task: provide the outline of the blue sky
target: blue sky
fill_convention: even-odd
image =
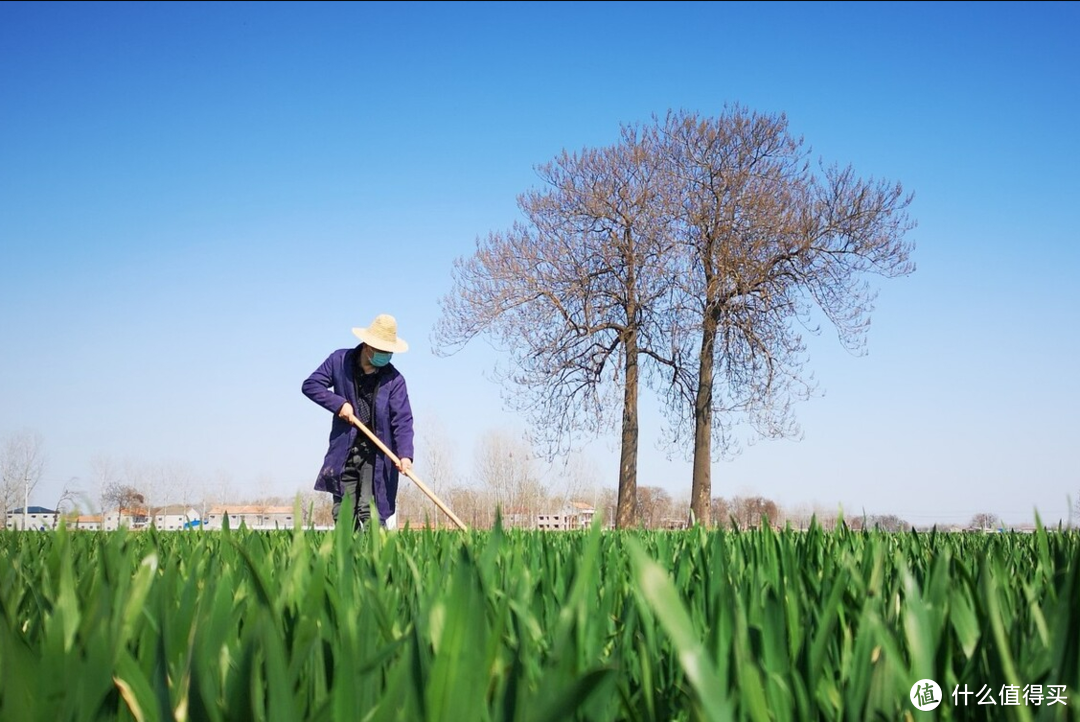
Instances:
[[[489,371],[500,357],[481,342],[448,359],[435,356],[428,341],[455,258],[472,252],[476,238],[520,219],[515,197],[539,183],[533,169],[563,151],[612,144],[620,127],[676,108],[718,115],[727,103],[788,116],[791,131],[827,163],[851,164],[861,176],[898,181],[914,193],[914,275],[882,281],[865,357],[851,357],[828,331],[811,340],[810,366],[823,393],[797,407],[803,438],[756,443],[713,467],[714,495],[763,494],[783,504],[899,515],[913,523],[964,521],[985,510],[1014,523],[1068,518],[1068,495],[1080,494],[1077,291],[1080,121],[1080,5],[1073,3],[256,3],[1,3],[0,13],[0,435],[31,429],[43,436],[49,465],[31,503],[50,505],[70,478],[90,488],[92,457],[186,466],[197,479],[226,478],[239,495],[290,494],[310,488],[324,451],[330,416],[300,394],[300,382],[333,350],[354,343],[349,329],[391,312],[412,349],[394,360],[408,379],[417,419],[421,476],[425,430],[446,428],[461,478],[469,479],[476,441],[494,429],[524,429],[522,420],[504,411]],[[675,497],[689,491],[689,463],[657,447],[661,417],[645,396],[638,483],[663,486]],[[602,485],[617,483],[616,439],[581,440]]]

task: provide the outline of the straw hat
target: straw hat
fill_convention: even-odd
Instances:
[[[404,352],[408,350],[408,344],[397,336],[397,325],[394,317],[387,314],[379,314],[367,328],[353,328],[352,332],[364,343],[378,350],[389,352]]]

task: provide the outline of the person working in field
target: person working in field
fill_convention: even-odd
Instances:
[[[336,350],[302,383],[302,393],[313,401],[334,414],[329,439],[329,447],[314,486],[317,491],[330,492],[333,497],[333,519],[337,524],[343,500],[347,498],[354,500],[351,512],[355,529],[365,529],[369,523],[373,500],[383,527],[394,528],[399,472],[409,473],[414,455],[413,417],[405,378],[391,362],[393,354],[407,352],[408,344],[397,336],[397,324],[394,316],[379,314],[368,327],[351,329],[361,343],[355,347]],[[350,419],[354,416],[399,458],[396,466]]]

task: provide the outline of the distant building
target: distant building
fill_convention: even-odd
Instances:
[[[540,530],[565,530],[586,529],[590,527],[596,510],[591,505],[581,502],[572,502],[554,513],[538,514],[536,528]]]
[[[6,511],[5,528],[21,530],[25,528],[31,530],[47,530],[56,529],[60,515],[58,511],[38,506],[27,506],[25,515],[23,507]]]
[[[65,522],[69,528],[84,530],[95,531],[101,530],[103,525],[103,516],[99,514],[97,515],[75,515],[71,517],[66,517]]]
[[[121,507],[107,511],[102,516],[102,529],[108,531],[114,531],[122,527],[132,530],[139,530],[147,528],[150,522],[150,509],[139,507]]]
[[[504,528],[531,528],[533,521],[533,510],[527,507],[515,506],[500,509],[501,522]]]
[[[219,530],[223,528],[226,515],[228,516],[230,529],[237,529],[243,524],[250,529],[274,530],[279,529],[294,529],[294,506],[233,505],[226,505],[211,506],[203,522],[207,530]]]
[[[170,531],[197,528],[201,523],[201,515],[193,508],[183,505],[169,505],[162,507],[154,508],[152,516],[152,523],[156,529]]]
[[[160,531],[207,530],[221,530],[227,514],[230,528],[237,529],[243,524],[250,529],[270,530],[294,528],[294,510],[293,506],[235,505],[224,504],[211,507],[204,513],[188,505],[170,505],[159,507],[136,506],[115,508],[98,515],[83,515],[76,513],[64,513],[42,507],[29,506],[25,516],[27,530],[54,530],[62,520],[68,530],[113,531],[123,528],[134,531],[155,528]],[[22,507],[6,511],[6,528],[19,530],[23,528],[24,516]]]

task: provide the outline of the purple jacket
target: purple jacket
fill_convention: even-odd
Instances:
[[[302,393],[334,414],[329,440],[329,447],[314,486],[315,490],[341,494],[340,480],[348,452],[360,431],[336,414],[346,401],[357,409],[357,403],[353,373],[362,344],[354,348],[336,350],[302,383]],[[413,432],[413,417],[405,379],[391,363],[380,370],[375,397],[373,422],[368,428],[399,458],[414,459]],[[385,454],[377,450],[374,471],[373,488],[380,519],[384,520],[395,513],[399,474],[395,466]]]

